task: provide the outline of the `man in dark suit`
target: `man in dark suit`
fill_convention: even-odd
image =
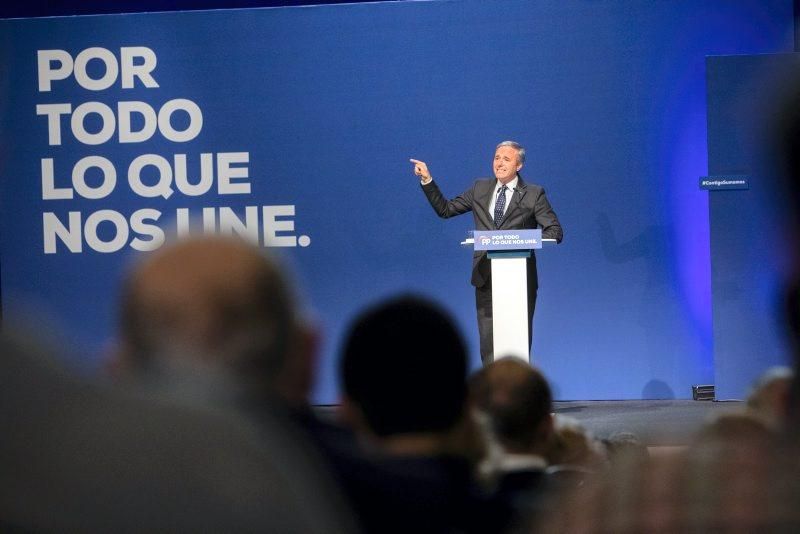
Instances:
[[[513,229],[542,229],[543,239],[551,238],[560,243],[563,236],[562,228],[541,186],[525,183],[519,174],[525,160],[525,149],[515,141],[505,141],[497,145],[493,165],[495,179],[479,179],[461,195],[449,200],[444,197],[424,162],[412,159],[415,166],[415,174],[420,177],[422,189],[437,214],[444,219],[472,211],[476,230]],[[475,286],[481,357],[484,365],[494,360],[493,347],[491,273],[491,265],[485,251],[474,251],[471,284]],[[535,255],[533,253],[527,262],[528,319],[532,323],[538,285],[538,281]],[[531,341],[531,331],[529,327],[529,346]]]

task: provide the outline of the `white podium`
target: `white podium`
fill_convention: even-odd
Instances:
[[[532,328],[528,320],[527,281],[527,260],[532,253],[529,249],[525,251],[500,251],[488,253],[491,263],[492,305],[493,319],[493,351],[495,359],[506,356],[518,357],[530,363],[532,359],[529,343],[529,329]]]
[[[514,356],[532,364],[533,357],[529,343],[529,330],[532,326],[528,319],[527,284],[527,260],[533,253],[533,249],[542,248],[544,242],[555,243],[554,239],[542,240],[540,228],[535,230],[509,230],[475,231],[473,240],[468,239],[461,244],[473,244],[475,250],[485,250],[491,262],[492,301],[493,315],[493,351],[495,359],[507,356]]]

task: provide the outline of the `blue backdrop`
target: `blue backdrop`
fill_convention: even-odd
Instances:
[[[445,302],[468,336],[474,365],[478,365],[473,293],[469,284],[470,252],[457,246],[471,225],[471,217],[440,221],[425,201],[407,158],[424,159],[444,191],[453,196],[489,172],[495,143],[512,138],[528,146],[529,160],[521,174],[544,187],[566,231],[563,245],[540,252],[540,287],[534,331],[534,359],[553,381],[557,399],[687,398],[692,384],[713,382],[713,365],[707,193],[698,190],[697,177],[706,173],[705,55],[788,52],[793,46],[791,0],[651,2],[626,0],[605,2],[440,1],[0,21],[1,270],[4,318],[13,319],[31,308],[60,320],[81,361],[93,367],[113,337],[119,279],[136,252],[127,243],[119,252],[95,253],[83,238],[83,253],[71,252],[58,240],[56,254],[44,254],[44,212],[67,225],[69,212],[79,212],[82,224],[98,210],[115,210],[127,222],[138,209],[160,211],[159,223],[169,228],[181,208],[196,222],[203,207],[230,207],[244,219],[247,207],[256,207],[254,229],[263,225],[261,206],[280,206],[278,236],[308,236],[309,246],[281,247],[323,329],[325,342],[316,402],[336,401],[336,352],[348,320],[364,305],[398,291],[419,291]],[[116,135],[100,145],[86,145],[73,138],[68,114],[62,115],[62,145],[48,145],[48,117],[36,113],[36,105],[99,102],[114,110],[120,101],[144,101],[156,110],[171,99],[189,99],[202,111],[202,130],[188,142],[169,141],[159,133],[141,143],[121,143]],[[200,153],[246,153],[247,176],[232,181],[250,184],[250,193],[221,195],[215,187],[203,195],[142,198],[127,185],[128,165],[141,154],[155,154],[172,162],[174,154],[186,154],[190,182],[199,177]],[[72,59],[91,46],[107,49],[119,60],[122,47],[147,47],[158,59],[151,74],[159,87],[123,88],[120,80],[104,90],[86,90],[72,77],[52,82],[52,91],[38,91],[37,50],[65,50]],[[102,199],[43,200],[41,159],[53,159],[55,187],[68,187],[74,164],[86,156],[101,156],[114,164],[118,186]],[[105,72],[100,59],[86,62],[87,76],[100,80]],[[100,240],[111,241],[116,227],[107,221],[97,226]],[[96,168],[87,174],[88,186],[97,188],[102,179]],[[88,133],[98,133],[97,113],[86,117]],[[175,129],[187,128],[186,112],[172,117]],[[158,177],[151,166],[142,175],[149,185]]]
[[[770,150],[777,107],[785,100],[783,92],[797,90],[795,79],[800,69],[800,54],[777,54],[711,57],[707,61],[708,94],[709,170],[710,175],[740,174],[750,177],[750,189],[710,192],[710,205],[715,384],[718,399],[742,398],[753,381],[769,366],[790,364],[783,315],[783,290],[790,261],[784,228],[787,219],[777,198],[774,155]]]

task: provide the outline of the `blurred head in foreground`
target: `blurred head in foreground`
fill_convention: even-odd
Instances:
[[[436,439],[454,428],[462,419],[466,394],[467,360],[465,346],[451,318],[435,304],[419,297],[407,296],[387,301],[367,310],[355,320],[346,337],[342,353],[341,374],[345,397],[344,404],[345,411],[358,429],[379,442],[398,436],[431,438],[429,453],[437,448]]]
[[[120,365],[125,370],[148,372],[167,370],[201,370],[224,374],[237,384],[257,393],[280,393],[293,403],[304,403],[311,385],[313,363],[310,348],[299,326],[294,301],[285,276],[276,262],[259,249],[244,241],[231,237],[207,236],[184,240],[155,252],[135,268],[126,282],[122,298],[121,321]]]
[[[771,428],[776,429],[782,428],[785,424],[791,386],[794,379],[794,373],[790,367],[774,367],[767,370],[755,383],[746,400],[747,408],[749,412],[760,419]]]
[[[471,394],[475,407],[488,417],[489,424],[493,434],[507,453],[544,455],[553,430],[552,405],[552,395],[548,382],[540,372],[518,358],[506,357],[493,362],[477,373],[471,382]]]
[[[789,340],[793,353],[793,362],[797,378],[800,367],[800,76],[795,68],[791,78],[781,83],[777,102],[771,147],[776,166],[777,185],[779,208],[784,215],[775,231],[781,232],[785,241],[785,250],[789,259],[787,278],[784,289],[784,308]],[[800,382],[796,379],[790,392],[788,410],[790,431],[800,432]]]

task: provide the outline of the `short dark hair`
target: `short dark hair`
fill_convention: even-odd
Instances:
[[[345,338],[340,369],[345,393],[363,412],[367,424],[376,435],[383,437],[397,434],[443,432],[453,427],[459,420],[463,412],[466,395],[466,380],[467,362],[465,345],[450,316],[439,306],[422,297],[409,295],[392,299],[365,311],[354,322]]]
[[[538,371],[525,362],[515,357],[506,357],[495,361],[476,374],[471,383],[473,401],[478,409],[484,412],[489,418],[492,429],[502,444],[517,450],[530,448],[539,437],[539,425],[552,411],[552,394],[546,378]]]

